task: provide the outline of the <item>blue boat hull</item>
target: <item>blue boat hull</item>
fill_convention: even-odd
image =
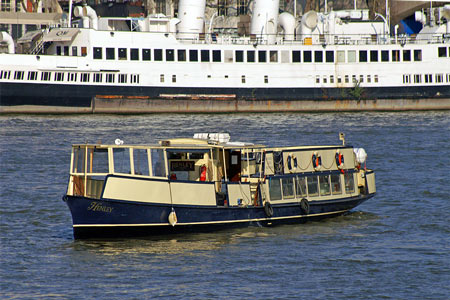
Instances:
[[[101,200],[77,196],[64,196],[63,199],[67,204],[72,214],[74,238],[112,237],[135,236],[143,236],[191,232],[203,232],[238,227],[246,227],[254,224],[266,226],[295,223],[302,223],[308,220],[334,216],[344,213],[375,195],[371,194],[337,200],[319,201],[309,201],[309,213],[306,215],[298,203],[282,204],[276,204],[272,206],[273,214],[269,217],[264,207],[223,207],[211,206],[169,205],[102,199]],[[172,210],[176,212],[177,222],[175,226],[169,224],[168,217]]]

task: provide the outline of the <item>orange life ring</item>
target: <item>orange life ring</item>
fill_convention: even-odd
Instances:
[[[316,171],[320,170],[322,164],[321,157],[321,156],[316,153],[318,152],[314,152],[312,156],[312,163],[313,167]]]

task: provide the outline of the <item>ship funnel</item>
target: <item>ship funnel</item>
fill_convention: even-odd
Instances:
[[[294,16],[289,13],[285,12],[284,12],[279,15],[279,23],[282,29],[283,29],[284,37],[285,40],[294,40],[295,38],[294,34],[295,26],[295,20]]]
[[[180,0],[178,7],[178,18],[180,21],[177,25],[177,36],[181,38],[197,38],[199,33],[204,33],[204,22],[205,14],[206,0]]]
[[[275,43],[278,23],[279,0],[256,0],[253,6],[253,10],[250,28],[250,33],[257,36],[258,38],[271,44]]]
[[[304,14],[301,21],[301,32],[305,43],[310,44],[312,39],[312,33],[315,29],[317,27],[318,21],[318,16],[317,12],[311,10]]]
[[[15,47],[14,42],[11,36],[7,32],[1,31],[0,32],[0,42],[4,42],[7,44],[8,48],[8,53],[10,54],[14,54],[15,52]]]

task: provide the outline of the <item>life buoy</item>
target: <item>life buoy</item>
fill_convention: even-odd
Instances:
[[[207,167],[204,165],[203,164],[200,168],[200,181],[206,181]]]
[[[310,207],[309,202],[306,198],[302,198],[300,202],[300,206],[301,212],[303,215],[308,215],[309,213]]]
[[[312,162],[313,168],[317,171],[321,169],[322,162],[321,160],[321,156],[316,152],[314,152],[312,156]]]
[[[344,167],[344,158],[343,154],[340,153],[339,150],[336,153],[335,157],[335,161],[338,169],[342,170]]]
[[[177,217],[174,209],[172,207],[172,210],[168,217],[169,224],[173,226],[175,226],[177,222]]]
[[[287,160],[287,165],[289,170],[292,171],[293,169],[297,169],[298,165],[297,163],[297,159],[293,154],[289,154],[291,155],[288,155]]]
[[[267,217],[272,217],[273,215],[273,208],[269,201],[268,203],[267,200],[264,205],[264,210]]]

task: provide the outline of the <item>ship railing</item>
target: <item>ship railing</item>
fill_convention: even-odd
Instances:
[[[442,34],[431,34],[427,35],[421,34],[420,37],[416,35],[404,35],[390,36],[386,34],[334,34],[304,35],[298,34],[289,36],[285,36],[281,34],[273,35],[240,35],[236,33],[219,33],[215,32],[210,34],[208,33],[192,34],[188,37],[178,37],[177,40],[182,43],[197,44],[212,44],[235,45],[272,45],[270,44],[284,45],[365,45],[412,44],[450,43],[450,35]]]

